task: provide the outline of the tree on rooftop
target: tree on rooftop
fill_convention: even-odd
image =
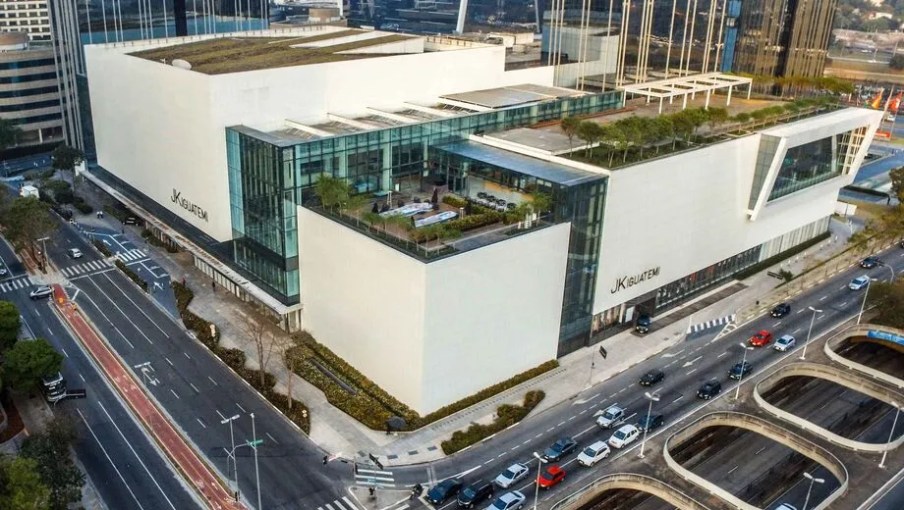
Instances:
[[[552,198],[548,193],[536,192],[531,195],[530,207],[539,218],[542,213],[550,211],[553,205]]]
[[[653,129],[657,135],[657,141],[662,142],[668,140],[674,140],[675,136],[674,128],[671,117],[662,115],[661,115],[654,118]],[[656,151],[658,155],[662,143],[656,143]]]
[[[560,127],[566,136],[568,137],[570,148],[573,148],[573,139],[577,134],[579,128],[581,124],[581,120],[575,117],[571,116],[567,116],[561,119]]]
[[[599,140],[601,135],[601,126],[595,122],[589,121],[584,121],[579,124],[575,134],[586,143],[585,156],[589,156],[592,154],[593,144]]]
[[[331,210],[342,205],[342,203],[347,202],[350,195],[350,186],[342,179],[337,178],[330,176],[322,175],[316,183],[314,189],[314,193],[320,200],[323,207]]]
[[[730,116],[727,109],[719,107],[714,107],[710,108],[706,111],[708,123],[710,124],[710,129],[713,130],[719,126],[729,121]]]
[[[613,158],[616,152],[621,150],[627,147],[627,138],[624,132],[612,123],[601,128],[600,133],[601,138],[608,143],[608,161],[610,168],[613,164]]]

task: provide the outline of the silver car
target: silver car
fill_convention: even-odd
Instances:
[[[774,347],[775,351],[784,352],[795,347],[796,345],[796,340],[793,336],[789,335],[783,335],[775,342]]]
[[[517,463],[508,467],[504,472],[497,476],[494,482],[496,485],[504,489],[508,488],[528,475],[529,468],[525,464]]]
[[[495,500],[493,504],[486,508],[486,510],[514,510],[523,508],[524,504],[526,498],[524,494],[519,491],[512,491],[504,494]]]

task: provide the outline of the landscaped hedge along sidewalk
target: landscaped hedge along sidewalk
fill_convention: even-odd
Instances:
[[[441,445],[443,452],[448,455],[457,452],[507,428],[524,419],[545,397],[545,392],[538,390],[526,392],[523,405],[516,405],[504,404],[498,407],[494,421],[487,425],[475,423],[465,430],[455,431],[450,439],[443,441]]]

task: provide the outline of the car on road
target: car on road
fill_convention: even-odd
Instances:
[[[616,405],[611,405],[597,418],[596,423],[601,427],[605,429],[610,429],[625,419],[626,410]]]
[[[574,451],[577,447],[576,441],[570,437],[564,437],[559,439],[551,446],[544,451],[543,457],[545,460],[555,462],[560,460]]]
[[[635,425],[623,425],[622,427],[615,431],[609,439],[608,443],[612,448],[619,449],[627,446],[635,441],[639,437],[640,431]]]
[[[774,510],[797,510],[797,508],[787,503],[783,503]]]
[[[698,389],[697,396],[698,398],[706,400],[710,399],[716,396],[721,393],[722,387],[721,383],[717,380],[713,379],[706,382]]]
[[[462,483],[459,479],[451,478],[443,481],[433,486],[427,493],[426,499],[431,503],[435,505],[443,505],[449,498],[457,495],[462,487]]]
[[[486,508],[486,510],[510,510],[523,508],[525,499],[526,499],[525,495],[519,491],[511,491],[500,496],[493,504]]]
[[[749,361],[737,362],[730,370],[729,373],[729,378],[735,380],[739,380],[750,373],[752,369],[752,365]]]
[[[796,345],[796,339],[791,335],[782,335],[776,342],[774,346],[775,351],[784,352],[795,347]]]
[[[53,293],[53,289],[48,286],[40,286],[35,289],[29,293],[30,299],[35,300],[44,299],[50,297]]]
[[[749,344],[754,347],[762,347],[767,345],[771,342],[773,337],[772,333],[767,330],[760,330],[751,337],[748,341]]]
[[[641,377],[639,384],[646,387],[652,386],[659,383],[663,380],[665,375],[663,371],[655,369],[648,372]]]
[[[84,254],[77,248],[72,248],[67,250],[67,254],[68,254],[70,258],[75,259],[81,258]]]
[[[641,418],[637,423],[637,428],[643,431],[649,432],[661,427],[664,423],[665,416],[661,414],[654,414],[652,415],[646,415]]]
[[[869,284],[870,278],[866,275],[862,275],[855,278],[849,283],[848,288],[855,291],[860,290],[867,286]]]
[[[563,481],[565,477],[565,470],[558,465],[553,464],[541,472],[538,482],[541,489],[548,489]]]
[[[861,260],[859,264],[861,268],[867,269],[871,269],[876,267],[881,264],[881,260],[875,256],[870,256]]]
[[[776,318],[782,318],[788,315],[791,311],[791,304],[784,302],[786,303],[781,303],[777,305],[772,309],[770,313],[771,317]]]
[[[459,508],[474,508],[476,504],[484,500],[492,498],[494,493],[494,486],[491,482],[482,481],[475,482],[463,487],[458,493],[457,502]]]
[[[640,334],[648,333],[652,325],[652,318],[647,314],[641,314],[638,318],[635,323],[635,331]]]
[[[504,489],[508,488],[528,475],[529,469],[527,465],[519,463],[510,465],[507,469],[497,476],[494,482],[496,485]]]
[[[597,441],[587,447],[578,455],[577,459],[578,463],[587,467],[592,467],[600,461],[608,457],[611,451],[606,442],[602,441]]]

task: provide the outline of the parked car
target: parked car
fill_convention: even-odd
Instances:
[[[547,490],[565,479],[565,470],[558,465],[554,464],[546,468],[539,476],[539,487]]]
[[[635,331],[638,333],[643,334],[647,333],[650,329],[652,325],[652,318],[647,314],[641,314],[637,319],[635,323]]]
[[[596,421],[599,426],[605,429],[609,429],[620,423],[625,418],[626,410],[616,405],[611,405],[598,417]]]
[[[443,481],[433,486],[427,493],[426,499],[431,503],[435,505],[442,505],[449,498],[457,495],[462,487],[462,483],[459,479],[451,478]]]
[[[664,372],[657,369],[655,369],[648,372],[641,377],[639,384],[646,387],[652,386],[664,380]]]
[[[767,345],[771,342],[773,337],[772,333],[766,330],[760,330],[751,337],[748,342],[751,346],[756,347],[762,347]]]
[[[528,475],[529,468],[525,464],[517,463],[508,467],[506,470],[496,477],[494,483],[501,488],[506,489]]]
[[[782,335],[776,342],[774,346],[775,351],[784,352],[795,347],[796,345],[796,340],[794,336],[788,335]]]
[[[736,363],[729,371],[729,378],[735,380],[740,380],[751,372],[752,366],[749,361],[745,361]]]
[[[606,442],[602,441],[597,441],[587,447],[577,456],[577,462],[587,467],[591,467],[600,461],[608,457],[611,451]]]
[[[861,260],[859,264],[861,268],[870,269],[877,267],[881,262],[879,258],[875,256],[870,256]]]
[[[472,483],[464,487],[459,491],[457,499],[458,507],[463,508],[474,508],[477,503],[492,498],[494,493],[494,486],[491,482],[483,481]]]
[[[770,315],[774,318],[782,318],[788,315],[791,311],[791,305],[788,303],[780,303],[771,310]]]
[[[29,295],[32,300],[37,300],[46,298],[50,297],[53,293],[53,289],[48,286],[38,286],[35,290],[31,291]]]
[[[493,504],[486,508],[486,510],[510,510],[523,508],[525,499],[526,499],[525,495],[519,491],[511,491],[500,496]]]
[[[637,422],[637,426],[641,431],[645,431],[649,432],[661,427],[664,423],[665,416],[661,414],[654,414],[652,415],[645,415]]]
[[[721,383],[717,380],[713,379],[706,382],[699,388],[697,393],[697,397],[702,399],[707,400],[716,396],[721,393],[722,387]]]
[[[68,254],[70,258],[75,259],[81,258],[83,255],[81,251],[77,248],[72,248],[67,250],[67,254]]]
[[[608,442],[611,447],[616,449],[620,449],[634,442],[639,437],[640,431],[635,425],[624,425],[613,433]]]
[[[576,449],[577,445],[576,441],[570,437],[564,437],[559,439],[550,447],[545,450],[543,456],[547,461],[556,462],[572,452]]]
[[[870,279],[867,275],[862,275],[855,278],[849,283],[848,288],[855,291],[860,290],[867,286],[869,283]]]

